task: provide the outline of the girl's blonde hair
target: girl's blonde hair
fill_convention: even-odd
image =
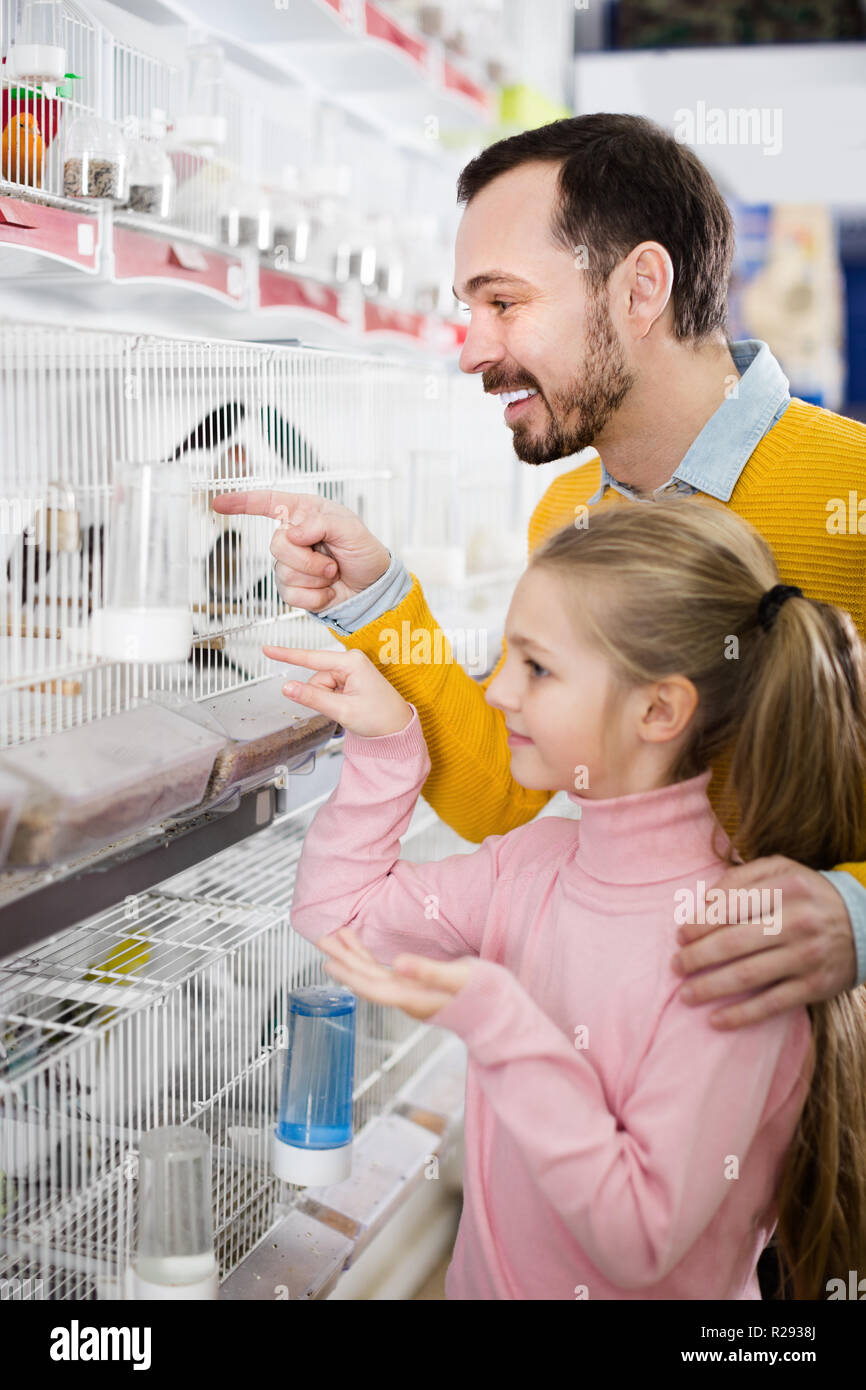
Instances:
[[[671,497],[658,501],[606,506],[590,513],[587,527],[571,526],[557,533],[532,555],[531,566],[556,573],[573,592],[573,610],[582,630],[608,660],[617,683],[626,689],[680,674],[690,678],[700,698],[690,725],[692,736],[671,765],[670,782],[692,778],[718,759],[731,761],[721,800],[730,808],[732,850],[744,860],[779,854],[816,870],[866,859],[866,655],[855,625],[846,611],[797,595],[782,604],[769,631],[759,621],[759,601],[780,580],[772,552],[760,533],[713,499]],[[866,986],[809,1007],[815,1064],[809,1093],[777,1184],[777,1244],[788,1295],[801,1300],[827,1297],[827,1280],[866,1270]]]

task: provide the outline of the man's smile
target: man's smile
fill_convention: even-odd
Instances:
[[[503,390],[490,393],[498,394],[505,408],[505,420],[510,421],[529,408],[532,401],[539,393],[537,388],[522,388],[515,390]]]

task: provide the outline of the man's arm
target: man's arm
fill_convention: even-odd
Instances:
[[[361,649],[401,695],[417,709],[433,767],[421,793],[441,818],[465,839],[479,843],[492,834],[503,834],[533,819],[555,793],[525,789],[512,778],[504,717],[485,702],[485,691],[505,660],[505,651],[487,680],[476,682],[455,660],[447,639],[429,609],[417,578],[401,572],[401,565],[348,507],[314,495],[263,490],[222,494],[214,498],[213,509],[222,515],[243,514],[274,517],[282,524],[271,540],[278,591],[286,604],[297,606],[327,623],[335,619],[333,630],[346,649]],[[556,477],[535,509],[529,528],[530,552],[551,531],[574,522],[574,471]],[[590,492],[598,477],[584,478]]]
[[[433,766],[421,793],[438,815],[465,839],[479,843],[491,834],[503,834],[534,818],[554,793],[526,789],[512,778],[504,716],[485,702],[484,693],[505,660],[504,649],[496,668],[483,682],[476,681],[454,660],[450,645],[429,609],[418,579],[412,575],[410,592],[393,608],[380,614],[352,633],[335,632],[346,649],[360,648],[406,700],[416,707]],[[417,656],[429,658],[412,660],[413,648]],[[400,660],[389,659],[396,652]]]
[[[512,778],[504,715],[487,704],[483,696],[507,658],[505,641],[498,663],[483,681],[474,680],[452,658],[451,650],[427,604],[420,583],[393,555],[387,570],[375,584],[339,604],[311,613],[333,631],[346,648],[360,648],[418,713],[433,767],[421,793],[441,818],[467,840],[479,843],[491,834],[502,834],[533,819],[554,793],[524,788]],[[556,477],[534,510],[527,529],[530,554],[554,530],[574,520],[574,473]],[[390,633],[401,660],[392,661],[387,646]],[[420,655],[429,652],[430,661],[401,659],[414,650]],[[591,491],[592,479],[584,484]]]
[[[722,1029],[748,1027],[803,1004],[817,1003],[852,989],[859,978],[854,920],[835,880],[849,878],[840,865],[833,871],[819,872],[779,855],[756,859],[729,869],[714,887],[730,902],[745,892],[748,907],[735,924],[684,923],[676,935],[682,946],[672,962],[675,971],[696,976],[679,995],[684,1004],[701,1004],[743,991],[753,991],[751,997],[735,1004],[728,1004],[710,1015],[710,1023]],[[764,903],[781,903],[780,921],[768,926],[764,919]],[[866,865],[847,865],[846,871],[864,872]],[[852,875],[848,880],[854,893],[860,890]]]

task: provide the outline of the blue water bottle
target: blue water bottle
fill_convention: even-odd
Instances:
[[[277,1124],[272,1141],[272,1168],[278,1178],[297,1185],[325,1186],[346,1180],[351,1174],[356,998],[350,991],[334,985],[316,985],[299,988],[290,994],[288,1054],[283,1075]]]

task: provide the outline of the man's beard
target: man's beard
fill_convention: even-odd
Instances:
[[[570,456],[594,444],[604,427],[621,404],[635,381],[634,375],[627,370],[624,355],[612,323],[602,289],[596,293],[590,293],[586,335],[587,349],[580,380],[565,390],[544,399],[550,418],[547,430],[539,436],[530,424],[516,423],[512,429],[514,451],[523,462],[540,464]]]

